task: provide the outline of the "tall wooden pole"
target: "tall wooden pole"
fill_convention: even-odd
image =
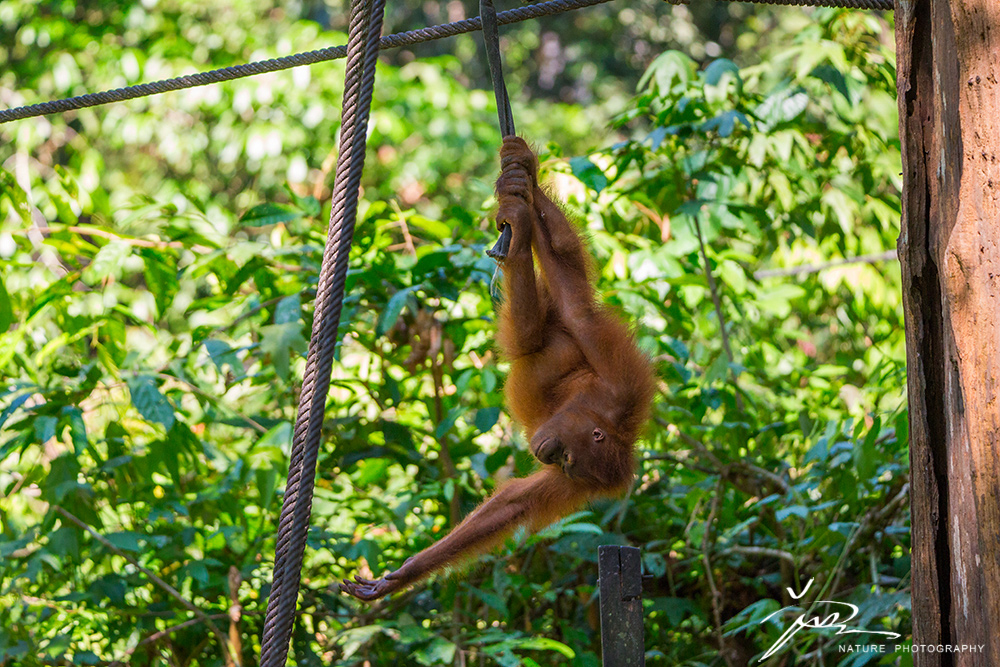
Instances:
[[[914,645],[983,647],[981,651],[917,652],[916,667],[995,667],[1000,665],[1000,0],[897,0],[895,9],[899,114],[903,169],[902,231],[898,246],[903,278],[910,429],[912,540],[912,590]]]

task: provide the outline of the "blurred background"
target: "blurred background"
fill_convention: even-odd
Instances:
[[[605,301],[631,319],[660,376],[654,417],[639,447],[639,478],[626,498],[599,502],[533,537],[520,533],[476,565],[432,579],[373,608],[338,593],[336,582],[349,574],[380,574],[441,537],[505,478],[530,472],[534,462],[500,400],[506,367],[496,356],[491,213],[500,136],[479,33],[382,53],[377,75],[362,195],[291,656],[297,665],[600,665],[596,546],[627,543],[643,549],[646,664],[731,667],[756,663],[797,617],[841,611],[829,600],[858,606],[852,627],[900,633],[881,653],[845,651],[883,638],[803,630],[763,665],[909,665],[909,543],[905,366],[899,269],[893,257],[899,222],[901,177],[891,13],[699,2],[621,1],[500,29],[504,68],[518,130],[541,151],[543,177],[588,235]],[[344,64],[340,61],[0,126],[0,665],[256,665],[290,444],[336,159]],[[0,4],[0,107],[13,107],[346,43],[347,2],[6,0]],[[476,16],[478,2],[388,2],[385,33]]]

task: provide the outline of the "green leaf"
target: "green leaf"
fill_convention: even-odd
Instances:
[[[810,75],[829,84],[835,90],[841,94],[846,100],[850,101],[851,97],[849,92],[844,74],[827,63],[825,63],[813,69]]]
[[[58,419],[54,416],[50,415],[40,415],[35,419],[34,426],[34,432],[36,441],[40,444],[44,444],[56,436],[56,431]]]
[[[788,88],[776,92],[767,97],[758,107],[753,114],[765,124],[765,129],[770,129],[781,123],[789,122],[805,111],[808,104],[808,95],[804,92]]]
[[[308,348],[307,342],[303,335],[303,323],[299,321],[265,326],[260,329],[260,349],[269,355],[279,377],[286,381],[290,378],[290,362],[292,353],[304,354]]]
[[[515,640],[515,645],[522,650],[543,650],[554,651],[560,653],[567,658],[573,659],[576,655],[575,651],[567,645],[553,639],[542,637],[535,637],[521,640]]]
[[[739,69],[735,63],[725,58],[720,58],[715,60],[706,67],[703,73],[704,82],[708,85],[715,86],[721,81],[724,75],[728,74],[736,79],[739,85],[742,85]]]
[[[74,559],[79,558],[80,553],[79,548],[79,542],[76,529],[71,526],[63,525],[58,529],[48,534],[48,550],[57,555],[69,557]]]
[[[144,261],[144,276],[147,289],[152,293],[156,302],[158,313],[162,316],[171,303],[179,288],[176,260],[165,252],[147,248],[140,248],[139,252]]]
[[[437,426],[435,430],[435,437],[440,439],[451,430],[458,418],[460,416],[467,410],[466,406],[460,405],[450,409],[442,420]]]
[[[381,337],[394,327],[402,311],[408,298],[414,291],[423,287],[422,283],[397,291],[389,300],[385,308],[380,315],[376,329],[376,335]]]
[[[484,433],[492,429],[497,422],[499,417],[500,411],[499,407],[490,407],[477,410],[474,423],[476,427],[480,432]]]
[[[779,509],[775,514],[776,519],[780,522],[790,516],[797,516],[801,518],[807,518],[810,510],[806,507],[801,505],[793,505]]]
[[[209,575],[208,568],[205,561],[193,561],[186,566],[187,571],[195,581],[205,585],[209,580]]]
[[[425,666],[438,665],[450,665],[454,662],[457,646],[452,642],[440,637],[434,637],[427,646],[422,647],[411,653],[411,657],[418,663]]]
[[[65,454],[58,457],[51,462],[49,471],[41,485],[43,492],[43,498],[52,503],[60,503],[67,494],[79,488],[78,476],[81,471],[81,467],[75,454]]]
[[[768,598],[753,603],[725,622],[725,636],[730,636],[752,628],[758,629],[764,619],[771,617],[769,622],[780,626],[782,620],[780,615],[770,616],[781,608],[780,604],[775,600]]]
[[[142,375],[127,379],[128,385],[133,404],[142,416],[148,421],[161,424],[167,429],[171,428],[175,420],[174,409],[170,402],[160,391],[154,379],[148,376]]]
[[[490,367],[483,370],[482,376],[483,390],[487,393],[492,393],[496,387],[497,381],[497,375]]]
[[[132,246],[124,240],[117,239],[110,242],[101,248],[90,263],[84,270],[81,276],[84,282],[94,285],[111,276],[119,277],[122,273],[126,259],[131,256]]]
[[[414,446],[413,443],[413,438],[408,428],[396,422],[386,420],[382,420],[382,431],[387,445],[395,445],[406,450],[412,450]]]
[[[278,473],[276,469],[272,467],[255,470],[255,478],[260,499],[260,505],[262,508],[269,509],[273,500],[278,478]]]
[[[6,195],[9,199],[20,218],[22,223],[26,226],[32,225],[32,210],[31,205],[25,192],[16,182],[13,173],[7,171],[7,169],[0,169],[0,194]]]
[[[71,441],[73,445],[75,454],[78,456],[82,455],[87,449],[89,444],[86,427],[84,422],[82,410],[75,406],[64,406],[60,412],[62,416],[68,419],[70,430]]]
[[[302,212],[286,205],[271,203],[265,203],[253,207],[249,210],[240,218],[240,222],[245,226],[252,227],[258,227],[293,221],[302,217]]]
[[[224,365],[228,364],[235,370],[243,370],[236,350],[233,350],[226,342],[213,339],[206,339],[203,344],[211,360],[219,371],[224,371]]]
[[[136,553],[142,551],[141,541],[145,539],[145,535],[131,531],[121,531],[119,532],[111,533],[104,536],[112,545],[120,550]]]
[[[881,418],[876,416],[872,426],[863,439],[856,439],[853,444],[853,457],[859,480],[868,481],[875,473],[878,461],[878,454],[875,443],[880,433],[881,425]]]
[[[706,372],[705,379],[707,383],[712,383],[726,378],[729,366],[729,358],[723,351],[717,356],[715,360]]]
[[[702,124],[699,128],[705,132],[716,130],[721,138],[729,137],[733,132],[737,122],[740,122],[750,129],[751,125],[749,120],[742,112],[730,110],[724,112]]]
[[[499,447],[499,448],[487,457],[484,464],[487,471],[491,474],[495,472],[508,461],[513,450],[508,446]]]
[[[603,535],[604,531],[597,525],[590,523],[557,523],[539,532],[539,534],[544,533],[553,537],[568,534],[582,534]]]
[[[783,283],[767,287],[755,301],[762,310],[779,318],[786,318],[791,311],[790,301],[805,296],[805,290],[798,285]]]
[[[0,333],[8,330],[15,321],[12,303],[9,294],[6,289],[2,275],[0,275]]]
[[[858,215],[858,204],[853,200],[843,191],[836,188],[831,188],[823,193],[822,198],[823,203],[827,205],[834,214],[841,229],[845,235],[851,233]]]
[[[302,323],[301,298],[299,294],[294,294],[280,300],[275,308],[274,315],[274,324],[297,323]]]
[[[685,88],[692,79],[696,70],[696,65],[690,57],[679,51],[669,50],[658,56],[650,65],[640,80],[637,87],[638,91],[649,91],[663,96],[672,92]]]
[[[304,214],[311,217],[315,217],[319,215],[321,211],[321,204],[317,198],[311,194],[303,197],[298,195],[286,184],[285,189],[294,203]]]
[[[410,215],[405,218],[406,223],[417,227],[430,234],[435,240],[442,241],[455,235],[455,231],[452,227],[445,223],[440,221],[434,220],[418,215]]]
[[[569,159],[569,164],[573,173],[584,185],[598,193],[600,193],[608,184],[608,180],[603,171],[586,156],[580,156]]]
[[[497,593],[490,591],[486,591],[476,588],[471,588],[472,592],[487,605],[499,613],[503,617],[508,616],[508,608],[505,601]]]
[[[668,597],[662,597],[660,598],[654,598],[651,610],[660,611],[665,612],[669,624],[675,627],[679,626],[688,615],[697,615],[698,611],[697,607],[689,600],[684,598]]]
[[[354,628],[351,628],[341,632],[337,638],[337,642],[343,647],[343,654],[342,658],[345,660],[351,657],[363,646],[367,644],[377,635],[384,632],[386,629],[379,625],[371,625]]]
[[[359,473],[356,479],[356,483],[359,488],[367,488],[384,479],[391,463],[390,459],[380,458],[368,458],[358,462],[357,466]]]
[[[742,266],[730,260],[723,260],[719,266],[719,278],[737,294],[742,294],[746,292],[748,284],[747,276]]]

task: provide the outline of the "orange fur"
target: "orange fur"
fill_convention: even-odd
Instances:
[[[639,351],[628,328],[597,301],[593,286],[591,261],[578,232],[537,184],[537,158],[521,138],[507,137],[500,152],[502,172],[497,184],[499,207],[496,225],[511,224],[511,246],[504,264],[505,302],[501,310],[497,342],[511,365],[504,391],[512,417],[524,427],[533,454],[543,463],[542,469],[526,478],[510,480],[468,516],[446,537],[406,561],[401,567],[377,580],[356,579],[342,583],[342,590],[362,599],[373,600],[413,583],[436,570],[492,549],[521,525],[535,532],[594,498],[621,493],[632,481],[634,473],[633,446],[649,413],[654,387],[650,361]]]

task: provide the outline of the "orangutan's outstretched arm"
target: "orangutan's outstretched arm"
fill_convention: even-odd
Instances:
[[[504,540],[520,525],[537,530],[576,508],[586,499],[586,495],[567,478],[552,467],[548,467],[528,477],[512,480],[500,488],[495,494],[463,520],[449,535],[405,561],[400,568],[376,580],[369,580],[358,577],[353,581],[345,580],[341,585],[342,590],[364,600],[374,600],[401,589],[448,565],[489,550]]]

